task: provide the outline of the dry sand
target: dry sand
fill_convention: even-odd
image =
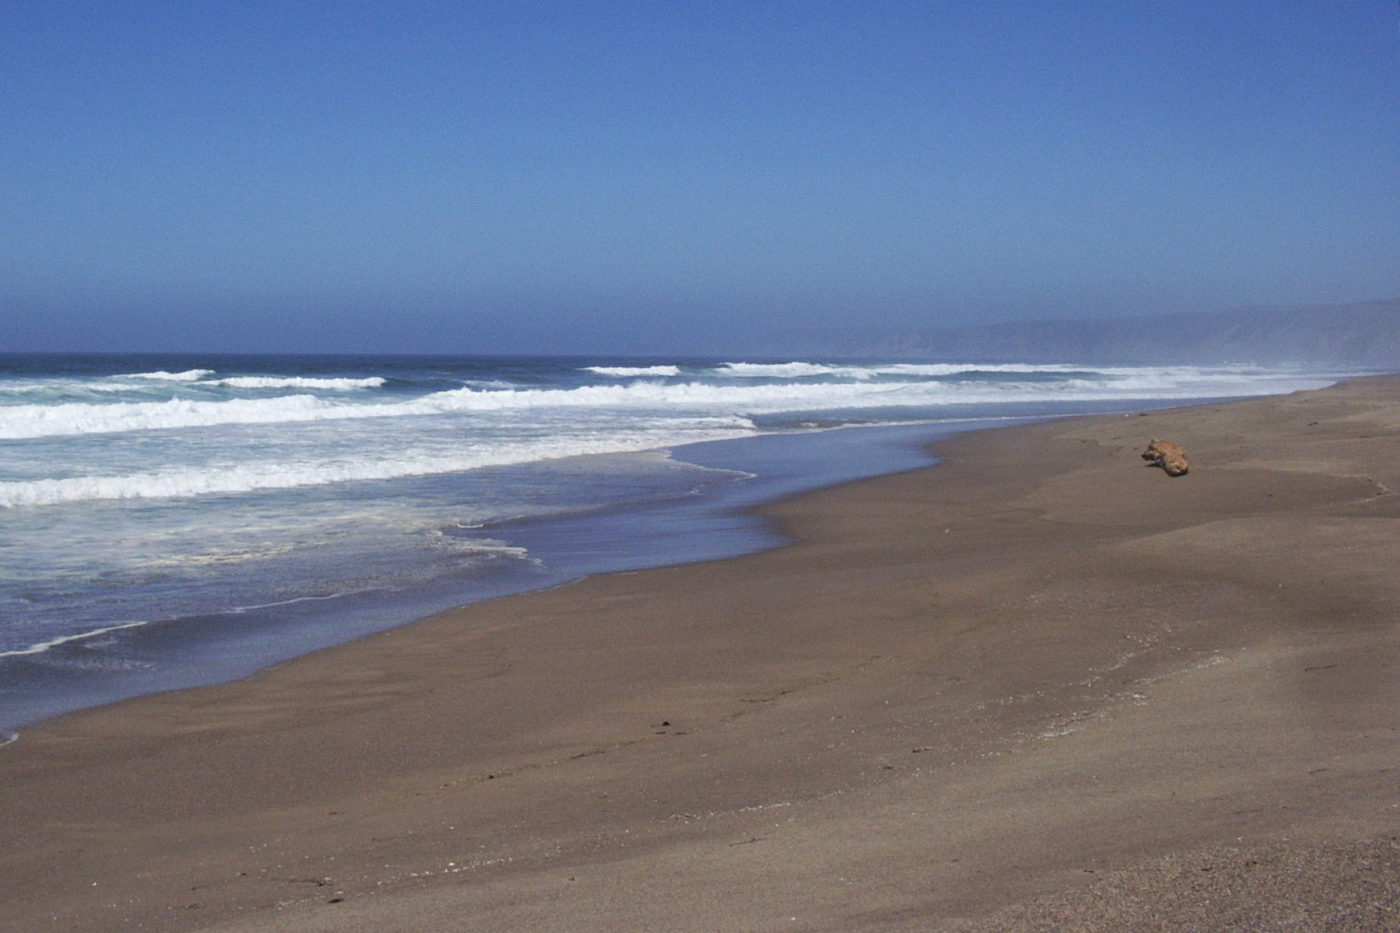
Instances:
[[[1400,377],[1382,377],[1292,396],[1140,415],[1084,418],[963,436],[939,445],[941,466],[814,493],[764,510],[799,543],[741,559],[596,578],[553,590],[480,604],[274,668],[242,683],[141,699],[58,719],[0,749],[0,926],[7,930],[585,930],[1400,929]],[[1181,442],[1193,458],[1189,475],[1173,480],[1137,457],[1152,436]]]

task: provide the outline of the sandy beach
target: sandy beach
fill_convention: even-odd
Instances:
[[[145,698],[50,721],[0,749],[0,926],[8,930],[863,930],[1400,929],[1400,377],[1376,377],[1289,396],[1151,413],[1078,418],[965,435],[938,444],[939,466],[821,491],[763,509],[794,544],[744,558],[610,576],[475,605],[273,668],[243,682]],[[1186,447],[1192,471],[1173,479],[1138,456],[1154,436]]]

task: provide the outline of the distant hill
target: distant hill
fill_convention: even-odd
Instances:
[[[1091,320],[1041,321],[941,329],[908,336],[863,349],[861,355],[874,357],[959,359],[988,362],[1004,361],[1110,363],[1295,363],[1400,368],[1400,298],[1352,304],[1273,308],[1248,308],[1218,312]]]

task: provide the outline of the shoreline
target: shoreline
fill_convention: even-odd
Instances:
[[[1053,412],[1036,415],[993,415],[886,424],[857,424],[692,443],[640,455],[662,455],[707,471],[744,476],[744,480],[711,482],[703,491],[644,499],[573,513],[501,520],[481,527],[483,533],[504,538],[501,549],[530,555],[530,563],[495,573],[472,573],[422,582],[411,589],[377,588],[249,606],[216,606],[185,616],[106,625],[0,655],[0,735],[17,734],[58,716],[145,696],[242,680],[275,665],[480,602],[552,588],[598,574],[633,571],[742,556],[785,545],[757,513],[766,504],[845,483],[932,465],[930,445],[953,434],[1087,413]],[[115,635],[124,643],[87,655],[89,641]],[[48,652],[67,653],[66,667],[50,667]],[[1171,404],[1148,400],[1147,410]]]
[[[473,605],[298,659],[235,683],[137,699],[39,724],[0,752],[4,865],[0,913],[15,927],[109,928],[125,920],[153,929],[436,929],[458,924],[566,929],[1014,929],[1078,917],[1111,927],[1203,909],[1199,875],[1172,871],[1209,862],[1213,924],[1233,909],[1256,919],[1397,908],[1400,799],[1395,790],[1397,647],[1394,519],[1400,516],[1400,378],[1389,375],[1292,395],[1128,415],[1088,416],[957,435],[938,443],[939,465],[803,494],[760,509],[796,544],[731,559],[607,575]],[[1171,480],[1136,457],[1151,435],[1178,440],[1193,454],[1192,473]],[[1332,865],[1331,874],[1308,878],[1303,866]]]
[[[718,481],[699,494],[665,496],[570,514],[500,521],[483,527],[483,533],[504,538],[504,548],[530,554],[535,566],[493,575],[466,573],[459,579],[430,580],[407,592],[377,589],[249,607],[215,607],[191,616],[107,625],[94,630],[56,638],[50,643],[0,656],[0,676],[10,676],[9,693],[1,695],[0,735],[23,731],[60,716],[144,696],[243,680],[266,668],[475,603],[557,587],[592,575],[736,557],[784,545],[753,511],[762,504],[841,483],[930,465],[927,446],[950,433],[996,423],[997,418],[866,426],[860,445],[839,436],[846,428],[701,442],[663,451],[668,456],[716,473],[747,474],[743,481]],[[129,642],[111,670],[100,667],[105,658],[82,658],[87,641],[122,631]],[[57,649],[74,652],[75,673],[24,667],[29,657]],[[36,690],[14,685],[31,679],[42,686]]]

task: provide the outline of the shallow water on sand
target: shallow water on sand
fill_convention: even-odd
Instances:
[[[926,464],[920,445],[942,434],[1012,419],[1282,391],[1327,383],[1332,375],[1231,368],[766,362],[185,356],[181,357],[0,357],[0,518],[0,727],[11,729],[66,711],[139,694],[236,678],[275,662],[473,600],[548,586],[587,574],[736,555],[774,545],[772,533],[742,511],[745,506],[837,482]]]

